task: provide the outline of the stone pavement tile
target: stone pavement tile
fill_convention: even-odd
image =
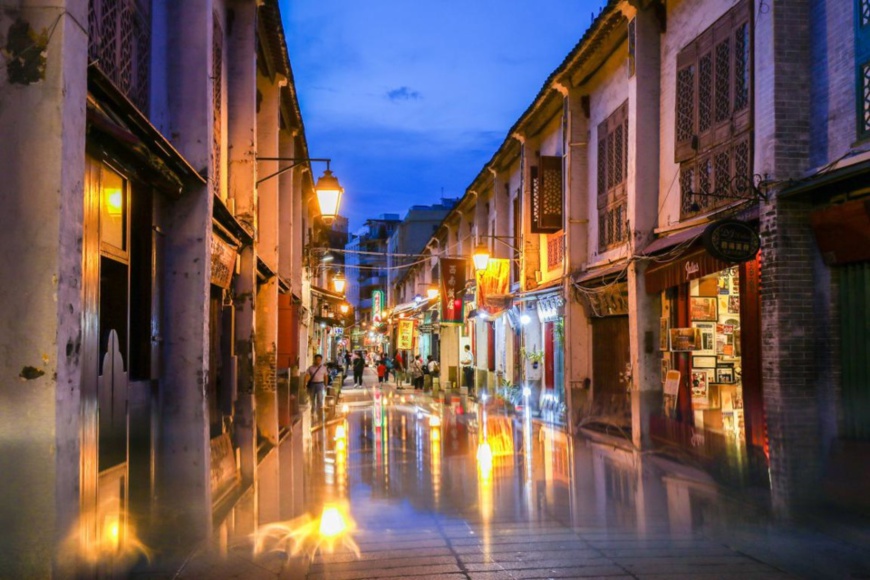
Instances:
[[[633,577],[639,580],[668,580],[672,579],[683,580],[784,580],[794,577],[781,572],[772,571],[754,572],[734,572],[723,571],[719,572],[702,573],[694,572],[685,573],[669,572],[662,574],[638,574]]]
[[[579,575],[577,571],[569,569],[560,570],[540,569],[535,570],[510,571],[496,572],[473,572],[468,575],[473,580],[524,580],[558,578],[582,578],[586,580],[604,579],[609,580],[635,580],[635,577],[624,573]]]
[[[421,576],[426,576],[450,574],[459,574],[463,571],[456,564],[406,567],[401,567],[386,569],[379,568],[368,570],[352,570],[332,572],[329,568],[319,573],[309,573],[308,580],[361,580],[371,578],[415,578]]]
[[[391,559],[409,557],[433,557],[451,554],[450,550],[446,545],[444,547],[434,548],[396,549],[372,550],[363,551],[358,558],[354,553],[346,552],[331,554],[323,554],[319,555],[314,559],[313,563],[318,564],[328,564],[361,560]]]
[[[593,551],[566,551],[514,551],[502,553],[491,553],[463,554],[459,556],[463,563],[483,563],[491,561],[504,562],[547,562],[563,560],[573,560],[585,565],[604,563],[609,564],[613,561]]]
[[[310,574],[327,572],[332,573],[341,571],[360,570],[387,570],[393,568],[406,568],[420,566],[450,564],[456,564],[456,559],[453,555],[448,555],[399,558],[381,558],[373,560],[359,560],[344,562],[333,562],[321,564],[311,564]]]
[[[379,541],[362,542],[355,540],[362,551],[367,551],[371,549],[383,548],[387,549],[405,549],[445,547],[447,544],[443,538],[436,538],[424,540],[405,540],[398,538],[391,538],[387,540],[383,538]]]
[[[573,552],[577,552],[582,551],[592,553],[599,553],[599,551],[589,547],[583,542],[576,539],[572,541],[540,542],[509,542],[489,543],[488,549],[492,553],[504,553],[538,551],[556,551],[569,550]],[[458,545],[452,542],[452,547],[455,552],[461,554],[479,552],[483,547],[483,541],[476,544],[466,544]]]
[[[483,537],[492,544],[508,544],[540,543],[543,541],[566,542],[574,541],[579,542],[583,541],[573,534],[569,533],[563,533],[564,534],[546,536],[530,535],[526,535],[520,536],[516,535],[482,534],[471,536],[448,538],[453,545],[465,545],[479,543]]]
[[[605,547],[597,549],[602,555],[616,559],[621,558],[629,558],[633,557],[640,558],[673,557],[693,557],[726,556],[735,554],[735,550],[723,545],[708,545],[703,546],[679,547],[663,547],[653,548],[647,547],[619,548]]]
[[[773,573],[778,571],[774,568],[748,558],[737,556],[733,558],[698,558],[694,559],[682,558],[656,558],[620,559],[615,562],[632,574],[707,574],[727,571],[731,573]]]
[[[555,562],[542,566],[540,562],[514,566],[505,566],[500,563],[478,564],[470,564],[465,566],[465,570],[475,578],[478,573],[489,572],[512,574],[515,578],[519,573],[525,577],[558,577],[609,576],[630,575],[627,571],[615,565],[583,566],[568,562],[566,563]],[[540,575],[532,576],[533,572]]]

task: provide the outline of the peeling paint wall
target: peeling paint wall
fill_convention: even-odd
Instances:
[[[0,571],[10,577],[51,577],[57,539],[70,529],[77,516],[79,464],[78,433],[81,313],[81,252],[84,157],[86,35],[72,20],[87,21],[87,0],[70,0],[48,7],[36,1],[0,1],[0,138],[0,196],[4,201],[4,211],[0,217],[0,270],[14,277],[15,283],[0,286],[0,425],[0,550]]]

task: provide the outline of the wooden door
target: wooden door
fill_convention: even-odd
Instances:
[[[593,346],[593,376],[592,383],[593,401],[597,413],[616,419],[630,418],[631,414],[630,398],[625,378],[625,374],[630,362],[628,316],[623,316],[592,318]]]

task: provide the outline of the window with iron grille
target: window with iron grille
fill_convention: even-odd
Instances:
[[[554,233],[562,229],[562,210],[563,202],[562,179],[562,158],[557,156],[541,156],[540,161],[540,167],[531,166],[531,233]]]
[[[212,161],[213,165],[212,180],[213,192],[220,197],[222,192],[221,186],[222,170],[222,118],[223,60],[222,56],[223,40],[223,32],[219,13],[215,12],[213,22],[212,76],[213,92],[213,152]]]
[[[144,114],[148,115],[150,71],[151,33],[151,0],[90,0],[88,17],[89,21],[89,35],[88,54],[89,62],[95,64]]]
[[[626,215],[626,182],[628,170],[628,110],[626,101],[598,126],[598,152],[597,195],[599,234],[599,251],[605,251],[627,240]]]
[[[856,73],[856,93],[857,133],[859,138],[870,138],[870,0],[855,0],[855,51]]]
[[[680,162],[681,220],[702,214],[733,201],[728,192],[746,183],[752,176],[751,149],[752,110],[751,29],[751,2],[743,0],[682,50],[677,57],[675,128],[675,161]]]
[[[563,264],[564,258],[564,240],[565,238],[563,233],[548,236],[547,245],[547,262],[548,270],[552,270],[557,268]]]

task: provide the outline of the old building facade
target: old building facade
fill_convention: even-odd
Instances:
[[[37,2],[3,2],[0,35],[9,50],[0,83],[4,197],[10,205],[2,235],[9,248],[2,267],[19,282],[3,291],[2,322],[3,415],[2,462],[5,505],[0,568],[16,577],[44,577],[99,566],[94,555],[119,527],[163,555],[188,548],[211,533],[214,516],[257,481],[259,463],[296,429],[288,376],[305,361],[309,301],[303,255],[317,221],[308,153],[277,2],[204,0],[195,2],[72,0],[47,8]]]

